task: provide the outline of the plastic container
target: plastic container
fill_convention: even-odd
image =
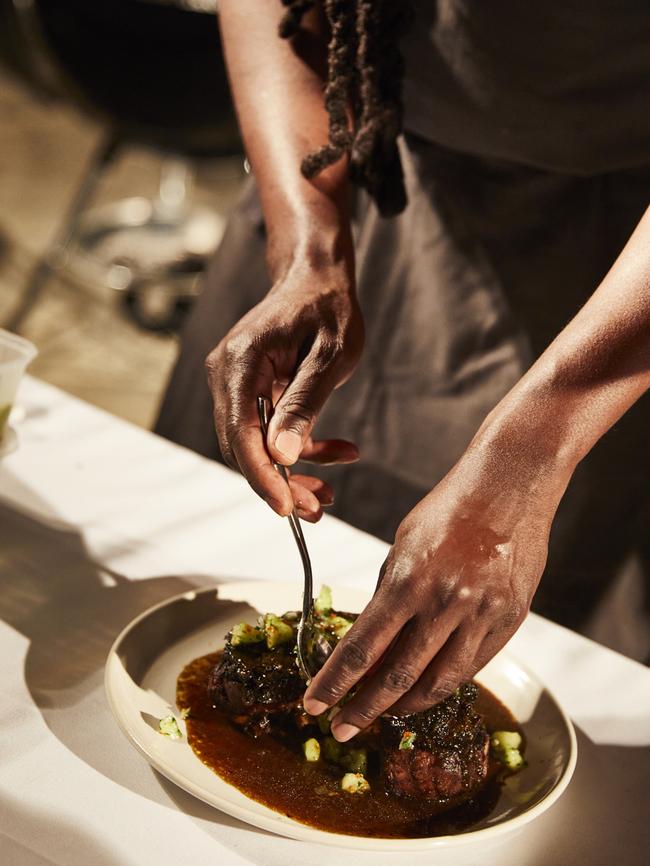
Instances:
[[[0,329],[0,447],[8,431],[8,419],[16,394],[21,379],[27,366],[37,353],[36,347],[29,341],[10,332]]]

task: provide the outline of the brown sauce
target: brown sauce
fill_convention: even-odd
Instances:
[[[207,683],[209,673],[219,660],[219,652],[195,659],[180,674],[177,686],[177,706],[190,713],[185,722],[189,744],[200,759],[223,779],[253,799],[299,822],[327,831],[353,835],[389,838],[412,838],[461,833],[485,818],[495,806],[500,792],[500,776],[492,771],[489,781],[472,799],[452,808],[437,807],[423,800],[397,798],[385,789],[378,768],[370,766],[367,775],[372,790],[365,794],[346,794],[340,790],[341,769],[322,762],[306,763],[301,752],[301,737],[279,739],[269,734],[254,738],[235,725],[226,714],[213,707],[208,696]],[[513,716],[501,702],[480,685],[476,708],[483,716],[488,730],[521,730]]]

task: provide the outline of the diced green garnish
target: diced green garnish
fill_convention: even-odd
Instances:
[[[370,786],[362,773],[346,773],[341,780],[341,789],[348,793],[365,793],[370,790]]]
[[[351,772],[356,773],[365,774],[367,771],[368,760],[367,759],[367,753],[365,749],[354,749],[346,750],[344,749],[339,762],[343,767]]]
[[[174,716],[171,715],[164,718],[159,721],[159,733],[163,734],[171,739],[176,740],[182,738],[182,734]]]
[[[278,617],[273,614],[266,613],[263,619],[263,630],[268,648],[271,649],[281,644],[291,641],[293,637],[293,628]]]
[[[327,712],[324,712],[317,717],[317,722],[321,733],[325,734],[329,734],[330,730],[330,723]]]
[[[490,740],[492,746],[494,750],[519,749],[522,743],[522,738],[520,733],[515,731],[496,731],[491,735]]]
[[[524,767],[526,763],[519,749],[506,749],[503,754],[502,761],[506,768],[512,771],[516,771]]]
[[[326,621],[326,628],[330,631],[340,640],[345,636],[352,626],[353,622],[337,615],[330,615]]]
[[[232,628],[230,641],[232,646],[251,644],[262,642],[266,636],[259,626],[251,626],[243,621]]]
[[[410,750],[414,748],[414,744],[416,737],[416,733],[409,731],[405,731],[400,741],[399,746],[399,750]]]
[[[190,708],[182,708],[181,711],[180,716],[182,720],[186,720],[191,715],[191,711]]]
[[[303,743],[303,751],[306,761],[311,762],[317,762],[320,758],[321,749],[318,740],[314,738],[311,738]]]
[[[520,747],[522,744],[522,737],[518,732],[508,731],[497,731],[492,734],[490,738],[490,743],[494,756],[509,770],[515,772],[525,766],[525,761],[520,751]]]
[[[322,616],[328,614],[332,607],[332,595],[330,587],[326,585],[322,585],[319,594],[314,603],[314,608],[317,614]]]
[[[340,762],[343,750],[342,745],[331,736],[328,736],[323,739],[321,748],[323,757],[326,761],[337,764]]]

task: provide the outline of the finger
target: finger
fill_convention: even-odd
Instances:
[[[316,477],[299,474],[295,474],[291,476],[292,480],[313,493],[316,497],[322,506],[328,506],[333,504],[334,500],[334,492],[331,486],[323,480]]]
[[[255,492],[268,503],[273,510],[282,516],[287,516],[292,510],[294,505],[290,488],[272,464],[264,443],[264,438],[259,424],[251,423],[245,426],[240,425],[229,440],[232,453],[242,473]]]
[[[299,482],[294,475],[289,481],[289,485],[296,510],[300,518],[312,523],[317,522],[322,516],[322,508],[318,497],[306,486]]]
[[[274,407],[281,397],[289,383],[289,380],[285,378],[281,379],[275,379],[272,384],[272,403]]]
[[[412,688],[390,708],[393,713],[416,713],[430,708],[450,695],[462,683],[472,679],[481,666],[479,652],[485,638],[485,629],[478,630],[474,624],[460,627],[454,631]]]
[[[300,460],[322,465],[345,464],[353,463],[359,460],[359,452],[357,447],[354,443],[344,440],[333,439],[329,440],[313,440],[309,436],[300,455]]]
[[[332,359],[332,352],[323,341],[317,341],[308,355],[299,366],[293,379],[284,391],[275,407],[269,426],[267,441],[269,451],[274,460],[285,465],[291,465],[297,461],[306,443],[319,412],[337,383],[336,361]]]
[[[306,691],[303,703],[305,710],[312,715],[318,715],[339,701],[359,680],[382,654],[410,616],[404,605],[396,605],[387,593],[379,593],[374,596],[344,638],[339,642],[331,656],[313,680]]]
[[[257,396],[267,394],[271,389],[274,377],[273,367],[267,357],[254,361],[248,360],[229,372],[223,359],[220,345],[206,357],[205,364],[214,407],[214,423],[222,453],[228,465],[239,470],[259,496],[265,500],[279,515],[286,516],[292,510],[293,506],[290,490],[273,466],[261,430],[257,407]]]
[[[337,715],[332,723],[332,734],[338,741],[346,741],[373,722],[377,717],[413,688],[430,661],[445,643],[456,625],[449,615],[431,618],[428,622],[414,619],[404,628],[393,648],[379,668]]]

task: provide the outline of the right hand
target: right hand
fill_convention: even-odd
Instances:
[[[209,386],[213,397],[215,426],[223,457],[232,468],[240,470],[251,486],[279,515],[287,516],[295,505],[301,518],[315,523],[322,515],[322,505],[332,504],[333,494],[329,485],[311,476],[291,475],[289,487],[273,467],[271,459],[289,467],[299,459],[322,464],[353,462],[359,458],[356,445],[342,440],[313,441],[310,434],[318,414],[333,390],[348,379],[357,364],[363,345],[363,321],[348,268],[343,266],[325,268],[302,264],[293,266],[273,287],[267,296],[238,322],[206,359]],[[258,417],[257,395],[273,398],[274,410],[265,444]]]

